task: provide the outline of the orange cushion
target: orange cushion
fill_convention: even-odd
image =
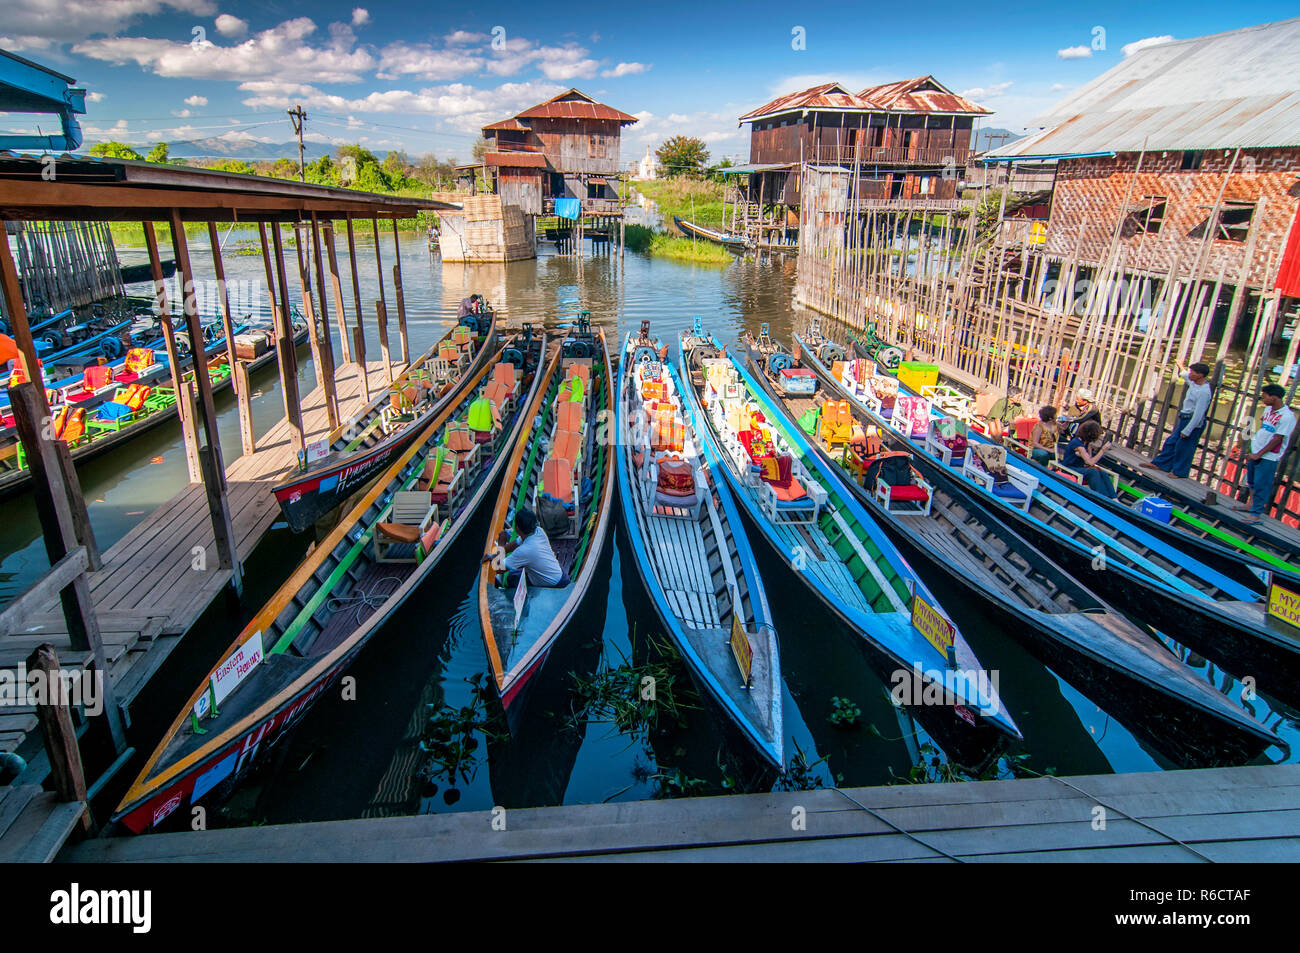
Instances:
[[[582,447],[582,439],[580,435],[571,431],[562,430],[557,432],[554,444],[549,455],[554,457],[566,459],[572,462],[579,458]]]
[[[516,368],[514,364],[507,362],[499,362],[493,367],[492,381],[504,384],[507,390],[513,392],[516,384]]]
[[[576,377],[582,380],[585,386],[590,383],[590,366],[583,364],[570,364],[566,369],[566,379],[572,377]]]
[[[484,391],[484,395],[493,403],[494,407],[499,407],[511,396],[512,390],[501,382],[494,379],[488,383]]]
[[[377,525],[377,529],[380,534],[391,540],[403,543],[416,543],[420,538],[419,527],[402,524],[381,522]]]
[[[448,449],[456,453],[464,453],[473,449],[475,442],[468,428],[458,428],[448,431],[446,443]]]
[[[788,487],[783,487],[774,483],[769,483],[773,493],[779,501],[788,502],[799,500],[806,496],[806,492],[797,479],[791,476]]]
[[[579,431],[583,428],[585,415],[581,404],[574,402],[561,402],[557,407],[557,426],[559,430]]]
[[[543,491],[565,503],[573,503],[572,461],[563,458],[551,457],[545,461],[542,474],[542,485]]]
[[[436,522],[420,537],[420,541],[426,553],[430,552],[441,535],[442,529],[442,522]]]

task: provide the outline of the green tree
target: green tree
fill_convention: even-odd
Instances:
[[[487,151],[488,144],[486,139],[480,135],[473,145],[472,152],[472,158],[475,163],[481,163]]]
[[[156,143],[146,157],[146,161],[153,163],[165,164],[170,161],[168,143],[160,141]]]
[[[282,157],[276,159],[269,169],[269,175],[279,178],[288,179],[298,179],[298,166],[297,161],[289,158]]]
[[[207,167],[213,170],[231,173],[246,174],[250,175],[256,174],[256,170],[246,162],[241,160],[227,159],[215,163]]]
[[[329,155],[325,155],[307,164],[304,170],[306,181],[320,185],[336,186],[340,185],[339,167],[333,161]],[[294,167],[292,177],[296,177],[296,163],[293,163]]]
[[[109,141],[98,143],[89,150],[90,155],[95,156],[139,161],[143,160],[143,156],[127,144],[115,141]]]
[[[680,175],[699,176],[708,163],[709,152],[704,142],[700,138],[677,135],[668,139],[655,151],[660,166],[668,177]]]

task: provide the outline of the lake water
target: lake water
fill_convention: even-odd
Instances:
[[[478,745],[454,784],[442,775],[434,788],[421,781],[421,737],[430,714],[444,705],[471,706],[473,676],[488,671],[473,596],[490,508],[486,506],[433,576],[374,638],[352,670],[356,698],[345,701],[338,692],[321,700],[265,768],[242,785],[218,823],[277,822],[648,798],[684,790],[715,794],[729,787],[763,789],[774,781],[708,703],[686,711],[681,723],[629,734],[574,713],[574,677],[590,678],[601,664],[652,658],[658,624],[623,537],[620,518],[582,613],[553,650],[516,738],[474,736]],[[525,320],[552,327],[571,319],[576,299],[616,341],[645,319],[665,342],[698,316],[725,342],[767,321],[781,340],[807,319],[790,308],[796,261],[779,257],[739,259],[725,268],[668,262],[637,255],[553,256],[505,265],[445,265],[427,251],[422,235],[407,234],[402,253],[411,352],[420,353],[442,335],[461,298],[477,290],[502,310],[509,325]],[[801,749],[822,781],[856,785],[887,783],[907,775],[928,741],[923,730],[899,715],[861,639],[836,622],[757,539],[756,546],[779,632],[788,756]],[[945,602],[986,668],[999,672],[1001,695],[1026,737],[1016,752],[1029,770],[1063,775],[1169,767],[1116,720],[1052,673],[1013,640],[958,603]],[[297,564],[310,540],[274,530],[247,567],[248,593],[239,613],[215,605],[141,695],[133,712],[132,742],[144,757],[188,693],[241,626]],[[79,469],[100,546],[106,549],[186,480],[179,430],[172,424]],[[9,499],[0,532],[0,602],[7,601],[47,567],[36,517],[30,495]],[[372,306],[378,290],[372,242],[358,237],[369,356],[379,355]],[[254,379],[254,417],[260,434],[282,414],[276,372],[270,367]],[[230,254],[246,233],[227,238],[226,273],[254,294],[263,274],[261,257]],[[1261,698],[1254,711],[1289,743],[1300,737],[1295,712],[1272,712]],[[231,396],[217,399],[226,457],[239,453],[238,425]],[[838,728],[829,722],[834,698],[849,699],[863,712],[856,728]],[[1227,694],[1238,689],[1212,666],[1193,658],[1199,672]],[[191,241],[198,278],[212,276],[205,241]],[[390,316],[395,314],[391,287],[392,233],[382,237]],[[310,359],[304,357],[298,380],[303,394],[315,385]],[[943,578],[926,578],[941,602],[951,587]],[[143,250],[126,249],[123,264],[143,260]],[[352,321],[350,280],[344,275],[345,301]],[[1275,748],[1264,759],[1289,757]]]

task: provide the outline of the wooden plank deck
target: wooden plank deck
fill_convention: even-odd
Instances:
[[[189,483],[102,554],[102,569],[89,574],[90,588],[102,632],[109,671],[120,704],[127,706],[183,636],[229,583],[232,572],[220,569],[203,485]],[[280,514],[270,489],[297,468],[287,420],[282,419],[257,440],[254,454],[240,456],[227,466],[228,497],[240,560],[247,559]],[[73,652],[57,600],[16,632],[0,634],[0,668],[15,668],[43,641],[54,644],[62,667],[86,667],[91,661],[91,652]],[[361,377],[355,362],[339,367],[336,380],[340,419],[346,420],[363,406]],[[303,432],[308,443],[329,432],[323,390],[318,387],[302,400]],[[0,751],[16,750],[36,721],[29,713],[9,708],[0,722]],[[371,397],[387,388],[383,361],[372,361],[367,368]],[[196,572],[192,563],[200,546],[205,554],[207,569]]]
[[[78,862],[449,861],[617,860],[651,862],[842,861],[973,862],[1000,861],[1300,861],[1300,765],[1285,765],[1024,780],[896,786],[584,805],[506,811],[506,830],[495,830],[491,811],[339,821],[97,839],[66,848],[57,860]],[[1094,828],[1095,806],[1107,809],[1105,829]],[[806,829],[792,829],[797,807],[805,811]]]
[[[1219,493],[1206,484],[1187,478],[1178,478],[1159,470],[1143,469],[1144,476],[1156,484],[1195,500],[1200,500],[1211,506],[1218,506],[1228,510],[1238,502],[1233,498]],[[1300,552],[1300,530],[1272,517],[1264,517],[1259,526],[1273,536],[1289,544],[1296,552]],[[1107,453],[1131,467],[1138,468],[1150,458],[1128,448],[1111,446]]]

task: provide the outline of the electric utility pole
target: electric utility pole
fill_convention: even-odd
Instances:
[[[299,173],[300,181],[305,181],[303,130],[306,115],[301,106],[297,104],[293,109],[287,110],[293,124],[298,140],[299,162]]]

